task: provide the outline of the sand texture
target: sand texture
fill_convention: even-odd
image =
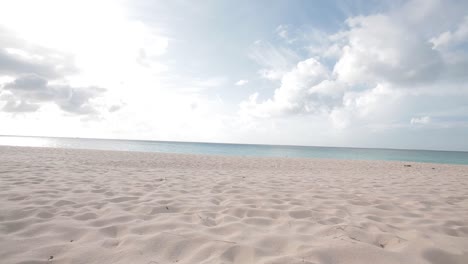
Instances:
[[[361,263],[384,264],[389,263],[468,264],[468,166],[374,161],[225,157],[209,156],[39,148],[0,147],[0,263],[8,264],[65,263],[119,263],[154,264],[177,263],[183,264],[204,263],[310,263]]]

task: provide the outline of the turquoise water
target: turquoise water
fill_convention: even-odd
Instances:
[[[450,151],[412,150],[390,149],[351,148],[329,147],[293,146],[263,145],[232,144],[210,143],[173,142],[128,140],[96,139],[61,138],[33,137],[0,136],[0,145],[67,148],[131,151],[175,153],[218,155],[249,156],[272,157],[290,157],[313,158],[342,159],[369,160],[385,160],[423,162],[457,164],[464,164],[468,165],[468,152]]]

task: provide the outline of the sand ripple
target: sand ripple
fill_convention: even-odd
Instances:
[[[412,163],[410,168],[399,162],[354,161],[264,158],[245,158],[79,150],[0,147],[0,262],[28,264],[43,263],[131,263],[152,264],[175,263],[325,263],[420,263],[433,264],[468,263],[468,166]]]

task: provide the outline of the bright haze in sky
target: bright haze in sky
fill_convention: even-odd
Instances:
[[[214,1],[163,1],[145,0],[131,1],[1,0],[0,5],[0,135],[23,135],[246,143],[468,150],[468,1],[423,0],[409,1]]]

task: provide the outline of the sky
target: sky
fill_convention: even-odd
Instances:
[[[453,150],[468,150],[468,1],[459,0],[367,1],[300,1],[260,0],[256,1],[122,0],[0,0],[0,135],[24,135],[240,143]]]

